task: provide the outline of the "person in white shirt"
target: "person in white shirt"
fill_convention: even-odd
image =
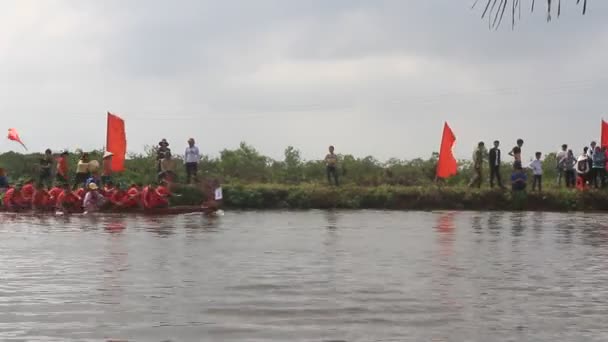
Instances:
[[[589,161],[588,152],[588,147],[584,147],[583,153],[577,158],[576,166],[576,170],[578,177],[579,181],[582,187],[585,187],[588,179],[589,172],[591,168]]]
[[[191,137],[188,141],[188,149],[186,147],[184,160],[186,169],[187,177],[187,183],[190,184],[192,180],[197,181],[198,164],[201,158],[201,156],[198,148],[195,144],[195,140]]]
[[[529,167],[533,172],[533,182],[532,191],[534,191],[538,185],[538,191],[541,192],[542,190],[542,173],[543,175],[542,163],[541,159],[542,153],[540,152],[536,152],[535,157],[536,155],[536,159],[530,163]]]
[[[564,162],[567,156],[568,145],[564,143],[561,147],[561,150],[556,153],[556,159],[557,179],[557,183],[558,187],[561,187],[563,177],[564,179],[565,177],[565,171],[566,171]]]

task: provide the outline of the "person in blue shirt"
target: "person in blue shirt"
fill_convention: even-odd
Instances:
[[[522,167],[521,164],[517,164],[511,177],[512,191],[524,191],[526,190],[527,180],[527,176]]]

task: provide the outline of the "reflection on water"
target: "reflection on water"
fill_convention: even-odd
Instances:
[[[608,224],[605,215],[576,213],[436,212],[334,211],[300,212],[234,212],[216,220],[197,215],[151,217],[120,215],[81,217],[67,217],[0,215],[0,340],[220,341],[608,341],[605,318],[608,313]]]

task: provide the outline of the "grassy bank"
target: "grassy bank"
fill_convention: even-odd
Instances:
[[[551,189],[541,193],[514,194],[509,191],[484,189],[475,191],[464,187],[422,187],[384,186],[373,187],[347,186],[336,188],[322,185],[306,184],[295,185],[265,184],[255,184],[247,185],[229,184],[224,186],[224,206],[228,208],[243,209],[322,209],[336,208],[355,209],[432,210],[538,210],[551,211],[608,210],[608,191],[579,191]],[[176,204],[194,204],[202,202],[202,195],[198,190],[190,188],[178,190],[185,195],[174,199]]]

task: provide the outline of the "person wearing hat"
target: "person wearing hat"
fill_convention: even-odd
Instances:
[[[112,160],[114,155],[112,152],[106,151],[103,156],[102,167],[102,172],[101,181],[103,185],[104,185],[111,181],[111,177],[113,172],[112,169]]]
[[[99,191],[98,186],[94,183],[90,183],[88,186],[88,191],[84,197],[83,206],[85,212],[94,212],[100,210],[106,202],[105,198]]]
[[[62,151],[59,158],[57,160],[56,178],[58,182],[64,183],[68,181],[68,174],[69,170],[68,161],[68,152],[66,151]]]
[[[192,137],[188,141],[188,146],[185,151],[184,161],[187,175],[187,183],[191,184],[193,177],[196,182],[197,180],[198,164],[201,158],[199,148],[195,145],[195,141]]]
[[[164,158],[165,160],[165,155],[167,152],[170,153],[169,144],[166,139],[163,138],[159,143],[159,147],[157,149],[157,159],[156,157],[157,163],[157,173],[161,173],[162,171],[161,166],[161,162]]]

